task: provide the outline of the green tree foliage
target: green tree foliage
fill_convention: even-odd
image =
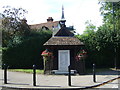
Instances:
[[[97,31],[95,26],[89,22],[87,22],[87,26],[85,31],[82,35],[78,35],[77,37],[84,42],[88,51],[88,57],[86,61],[87,61],[87,64],[95,63],[98,65],[96,66],[103,67],[114,67],[115,61],[114,62],[115,54],[117,58],[117,67],[120,66],[120,52],[119,54],[120,50],[120,2],[114,3],[107,3],[109,2],[102,4],[102,7],[100,9],[101,13],[103,16],[103,25],[97,28]],[[115,52],[115,47],[116,49],[116,53]]]
[[[103,14],[104,19],[103,17],[103,22],[108,26],[110,26],[108,27],[112,29],[113,28],[113,24],[115,24],[116,28],[116,29],[120,29],[120,2],[115,2],[113,3],[107,2],[105,3],[101,3],[102,7],[100,8],[101,14],[102,16]],[[111,26],[111,24],[112,24],[112,25]]]
[[[86,48],[93,50],[93,46],[94,48],[95,49],[97,48],[95,47],[94,47],[96,43],[95,40],[96,39],[95,36],[96,31],[95,33],[96,28],[97,27],[90,22],[92,21],[86,21],[85,24],[86,24],[86,28],[83,34],[81,35],[77,35],[77,36],[80,40],[84,42],[87,47]]]
[[[114,46],[115,44],[117,48],[118,45],[116,44],[117,43],[115,42],[120,43],[119,39],[120,41],[119,37],[120,38],[119,34],[120,36],[120,2],[115,2],[113,3],[108,3],[102,4],[102,6],[100,10],[101,10],[101,14],[103,15],[104,19],[104,24],[102,28],[106,28],[105,27],[110,30],[112,34],[111,37],[110,41],[113,43],[114,43]]]
[[[30,33],[30,29],[26,22],[24,14],[28,12],[27,11],[21,8],[13,8],[9,6],[3,7],[4,9],[5,10],[1,13],[2,17],[2,35],[3,33],[2,37],[3,41],[2,39],[3,44],[2,42],[3,45],[1,46],[6,47],[12,46],[18,43],[20,43],[21,39],[21,36],[26,36]]]
[[[81,35],[76,35],[76,37],[78,37],[83,43],[84,41],[85,46],[87,50],[87,56],[88,56],[86,60],[86,65],[87,67],[91,67],[92,64],[97,62],[95,62],[95,61],[98,54],[96,53],[97,51],[98,46],[97,48],[96,34],[96,26],[91,23],[91,21],[88,21],[84,24],[86,24],[86,28],[83,34]]]
[[[120,52],[119,54],[120,50],[120,2],[116,2],[112,3],[108,2],[110,3],[106,3],[102,4],[102,6],[100,10],[101,10],[101,14],[103,15],[104,19],[103,18],[104,22],[104,26],[103,24],[100,28],[99,26],[99,31],[100,29],[102,33],[103,30],[106,31],[106,35],[103,37],[105,38],[107,43],[103,43],[107,45],[105,46],[107,46],[111,49],[110,53],[112,50],[112,55],[114,58],[116,54],[117,60],[117,67],[119,66],[120,68]],[[114,53],[115,51],[116,48],[116,53]]]
[[[26,17],[23,15],[28,12],[27,11],[21,8],[13,8],[9,6],[3,7],[4,9],[3,14],[2,12],[3,22],[2,23],[4,28],[10,31],[10,30],[14,31],[22,29],[21,28],[21,20]]]

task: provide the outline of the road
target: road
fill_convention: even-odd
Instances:
[[[115,88],[113,89],[117,90],[115,89],[120,90],[120,69],[118,69],[116,73],[117,73],[116,76],[117,74],[119,78],[108,83],[102,85],[98,87],[95,88],[112,88],[110,89]],[[108,72],[107,71],[107,73],[108,73]]]
[[[120,90],[120,78],[118,79],[117,79],[113,81],[106,84],[102,85],[98,87],[95,88],[113,88],[119,90]]]
[[[96,78],[97,80],[95,84],[92,79],[93,77],[93,75],[92,74],[88,75],[78,75],[72,76],[72,87],[69,87],[68,84],[68,76],[66,75],[47,75],[37,74],[36,77],[37,77],[36,79],[37,87],[34,87],[33,84],[32,77],[33,75],[28,73],[16,72],[14,72],[8,71],[8,84],[3,84],[3,75],[3,70],[0,69],[0,76],[1,76],[0,79],[0,86],[17,87],[17,88],[20,87],[25,88],[29,87],[30,88],[81,88],[94,86],[102,84],[102,83],[113,79],[118,77],[120,72],[119,71],[115,71],[111,70],[112,71],[106,71],[98,73],[97,74]],[[99,87],[98,87],[94,89],[105,88],[115,88],[115,90],[120,90],[117,88],[120,88],[119,85],[120,87],[119,83],[120,85],[120,79],[118,79],[111,82],[110,82],[104,85],[102,85]]]

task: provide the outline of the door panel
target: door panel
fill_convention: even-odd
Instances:
[[[59,50],[58,54],[59,52],[59,60],[58,69],[61,71],[68,71],[68,67],[70,64],[70,51],[68,50]]]

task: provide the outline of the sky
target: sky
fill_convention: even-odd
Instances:
[[[71,26],[73,25],[76,30],[77,33],[82,34],[84,32],[85,28],[85,23],[87,20],[91,20],[91,21],[94,25],[99,26],[102,24],[102,16],[101,16],[99,11],[100,5],[97,3],[100,1],[96,0],[0,0],[0,12],[2,12],[2,7],[5,6],[9,6],[17,8],[21,7],[22,8],[27,10],[28,12],[29,13],[25,15],[27,20],[27,23],[31,25],[33,24],[37,24],[46,22],[48,17],[53,17],[54,21],[59,21],[61,19],[62,13],[62,4],[64,7],[64,14],[66,21],[66,26]]]

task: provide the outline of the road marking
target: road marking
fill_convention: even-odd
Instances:
[[[115,85],[111,88],[118,88],[118,85]]]

